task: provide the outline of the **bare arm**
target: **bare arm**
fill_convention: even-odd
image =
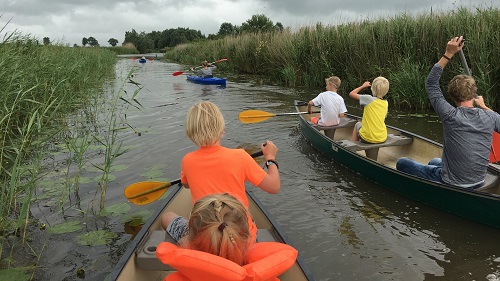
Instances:
[[[371,83],[368,81],[366,81],[360,86],[351,91],[349,94],[350,97],[356,100],[360,100],[359,92],[366,88],[371,87]]]
[[[280,176],[279,171],[277,165],[269,164],[267,174],[258,187],[267,192],[273,194],[279,193],[280,189]],[[263,143],[261,146],[261,149],[263,153],[266,160],[272,160],[276,161],[276,156],[278,149],[272,141],[266,141],[265,147]]]
[[[309,101],[308,105],[308,109],[307,110],[310,115],[312,113],[312,109],[313,101],[311,101],[313,100]]]

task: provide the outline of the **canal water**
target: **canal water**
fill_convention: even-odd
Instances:
[[[116,89],[130,71],[135,68],[132,79],[143,87],[136,98],[143,105],[141,110],[130,107],[126,115],[127,126],[117,134],[126,152],[115,160],[113,166],[123,168],[112,170],[113,179],[107,188],[105,206],[122,204],[127,206],[127,213],[149,214],[162,205],[161,199],[148,205],[138,206],[127,202],[123,194],[124,188],[132,183],[149,180],[173,180],[179,178],[181,157],[197,148],[185,135],[184,125],[187,109],[196,102],[204,100],[218,104],[227,122],[222,144],[228,147],[240,147],[255,151],[261,142],[272,140],[279,148],[277,159],[280,165],[283,190],[277,195],[268,194],[250,185],[258,197],[282,228],[316,279],[321,281],[334,280],[484,280],[500,273],[500,230],[462,219],[408,199],[386,189],[339,165],[313,148],[299,132],[297,116],[277,116],[263,122],[252,124],[243,124],[238,121],[238,114],[244,110],[257,109],[275,113],[294,112],[293,100],[312,100],[321,90],[293,89],[274,85],[258,77],[231,74],[218,71],[213,74],[228,77],[227,87],[188,83],[185,75],[173,76],[173,72],[191,67],[152,60],[144,64],[129,58],[119,59],[116,68]],[[128,214],[102,216],[91,207],[92,199],[99,198],[98,185],[91,182],[81,184],[79,191],[80,202],[58,212],[54,204],[37,203],[32,210],[33,216],[50,226],[75,220],[85,226],[78,231],[61,234],[51,234],[41,231],[39,235],[45,245],[40,261],[40,269],[34,277],[39,280],[104,280],[124,252],[133,236],[130,226],[124,223],[123,217]],[[442,141],[441,126],[433,114],[423,116],[391,109],[386,123],[418,133],[437,141]],[[83,234],[98,230],[104,230],[117,234],[105,245],[89,246],[77,242]],[[86,167],[102,162],[103,153],[88,153]],[[349,112],[360,116],[362,110],[344,93],[340,93],[345,97]],[[81,177],[95,177],[95,171],[90,168],[82,170]],[[62,155],[53,158],[55,170],[61,169]],[[130,95],[135,91],[134,84],[127,83],[124,88]],[[105,127],[96,127],[93,132],[107,131]]]

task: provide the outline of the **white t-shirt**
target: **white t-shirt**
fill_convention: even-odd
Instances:
[[[347,112],[346,106],[345,105],[344,100],[340,95],[335,92],[330,91],[321,92],[317,97],[312,100],[315,106],[321,106],[321,116],[318,122],[318,125],[325,126],[333,126],[339,124],[340,120],[339,114]]]

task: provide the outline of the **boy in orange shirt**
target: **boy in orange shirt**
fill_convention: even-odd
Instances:
[[[267,192],[273,194],[280,193],[280,178],[276,156],[278,149],[270,140],[260,146],[266,161],[267,172],[263,170],[247,152],[242,149],[232,149],[221,146],[221,141],[225,128],[224,119],[218,107],[211,102],[203,101],[194,105],[189,109],[186,120],[186,134],[200,148],[195,151],[189,153],[184,156],[181,166],[181,181],[183,185],[191,190],[192,204],[205,196],[213,194],[228,193],[236,198],[248,209],[249,205],[245,190],[245,182],[247,181]],[[162,215],[161,221],[163,227],[177,241],[187,233],[188,220],[172,212],[167,212]],[[255,241],[257,229],[252,219],[248,214],[248,220],[251,236],[250,241]]]

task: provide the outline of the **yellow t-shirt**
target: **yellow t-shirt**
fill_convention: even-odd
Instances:
[[[384,142],[387,138],[387,129],[385,123],[385,118],[388,112],[388,104],[387,100],[384,100],[370,96],[368,96],[372,98],[371,101],[366,104],[364,108],[362,120],[362,126],[359,132],[360,136],[366,141],[372,143],[380,143]],[[363,105],[361,97],[359,102]],[[367,101],[366,97],[364,100]]]

